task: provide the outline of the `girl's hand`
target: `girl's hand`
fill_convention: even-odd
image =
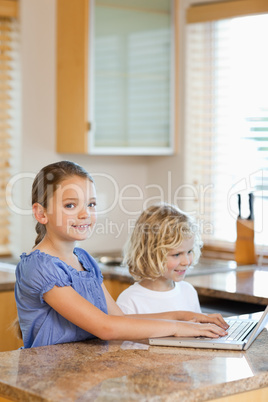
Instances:
[[[178,328],[174,336],[183,337],[199,337],[218,338],[227,335],[227,331],[226,331],[220,327],[214,324],[209,323],[207,324],[203,324],[191,322],[187,322],[183,321],[185,322],[178,322]]]
[[[229,326],[225,321],[222,316],[222,315],[218,313],[208,314],[193,313],[193,316],[190,321],[202,323],[211,323],[216,325],[226,330]]]

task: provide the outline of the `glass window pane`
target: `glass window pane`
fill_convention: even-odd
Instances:
[[[237,194],[241,193],[243,202],[242,217],[247,218],[249,214],[248,201],[248,193],[254,193],[255,225],[255,240],[257,244],[265,244],[268,234],[268,98],[268,57],[265,43],[268,32],[268,14],[236,18],[209,23],[190,24],[187,28],[186,97],[186,160],[185,173],[187,183],[194,186],[198,195],[198,202],[186,202],[185,207],[200,217],[204,231],[204,239],[208,241],[215,240],[236,241],[236,220],[238,213]]]
[[[94,16],[94,85],[93,98],[95,147],[103,147],[166,147],[170,146],[170,93],[171,71],[171,17],[170,0],[155,1],[151,0],[137,1],[133,0],[121,1],[100,1],[95,1]]]

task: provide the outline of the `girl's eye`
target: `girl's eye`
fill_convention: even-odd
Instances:
[[[193,253],[193,250],[189,250],[191,251],[188,251],[188,255],[189,254]]]
[[[96,202],[93,202],[89,204],[89,207],[92,208],[96,207]]]
[[[68,203],[70,204],[66,204],[65,207],[65,208],[70,209],[75,207],[76,206],[72,203]]]
[[[180,254],[182,253],[177,253],[172,256],[176,257],[180,256]]]

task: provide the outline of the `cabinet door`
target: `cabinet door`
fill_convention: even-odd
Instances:
[[[57,92],[57,152],[64,153],[88,153],[88,118],[87,114],[88,104],[88,10],[89,3],[88,0],[57,0],[57,84],[56,88]]]
[[[121,155],[171,155],[177,148],[176,143],[178,132],[178,0],[164,0],[160,1],[148,0],[141,1],[137,0],[116,1],[112,0],[57,0],[57,151],[64,153],[79,153]]]
[[[173,80],[174,70],[172,65],[174,40],[172,18],[172,1],[139,0],[95,0],[91,15],[92,19],[91,51],[93,63],[93,74],[92,103],[93,125],[90,138],[91,142],[91,148],[94,153],[153,154],[169,154],[173,152],[172,134],[173,126],[172,120]]]
[[[17,312],[15,300],[14,293],[13,291],[2,291],[0,294],[0,352],[18,349],[19,347],[23,346],[22,340],[18,339],[12,327],[13,322],[17,316]]]

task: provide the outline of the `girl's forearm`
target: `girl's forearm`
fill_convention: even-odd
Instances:
[[[191,322],[178,321],[142,318],[123,316],[112,316],[107,315],[103,321],[103,324],[99,326],[95,334],[99,338],[106,340],[126,339],[131,340],[157,337],[172,336],[203,336],[215,338],[226,335],[226,331],[219,327],[213,324],[203,324]]]
[[[134,318],[122,315],[117,315],[117,309],[110,315],[103,312],[86,300],[70,287],[55,287],[43,295],[45,301],[54,309],[65,318],[74,324],[88,332],[104,340],[119,339],[142,339],[150,337],[166,336],[175,334],[177,329],[177,322],[170,320],[159,320],[147,318],[147,319],[137,316]]]
[[[209,336],[216,337],[225,333],[220,328],[210,324],[201,324],[178,321],[168,319],[168,315],[161,321],[159,315],[152,315],[145,318],[139,315],[132,317],[124,315],[117,315],[118,311],[114,309],[113,315],[109,315],[99,309],[81,296],[71,287],[59,287],[55,286],[51,290],[44,294],[44,300],[56,311],[69,321],[88,332],[104,340],[128,339],[131,340],[174,335],[179,336]],[[172,312],[169,317],[172,318],[173,314]]]
[[[172,336],[178,332],[178,322],[171,320],[162,320],[152,319],[148,317],[144,318],[137,316],[133,317],[127,316],[116,316],[108,315],[103,321],[103,325],[100,325],[95,335],[100,338],[105,340],[120,339],[128,339],[132,340],[139,339],[143,339],[153,337]]]

